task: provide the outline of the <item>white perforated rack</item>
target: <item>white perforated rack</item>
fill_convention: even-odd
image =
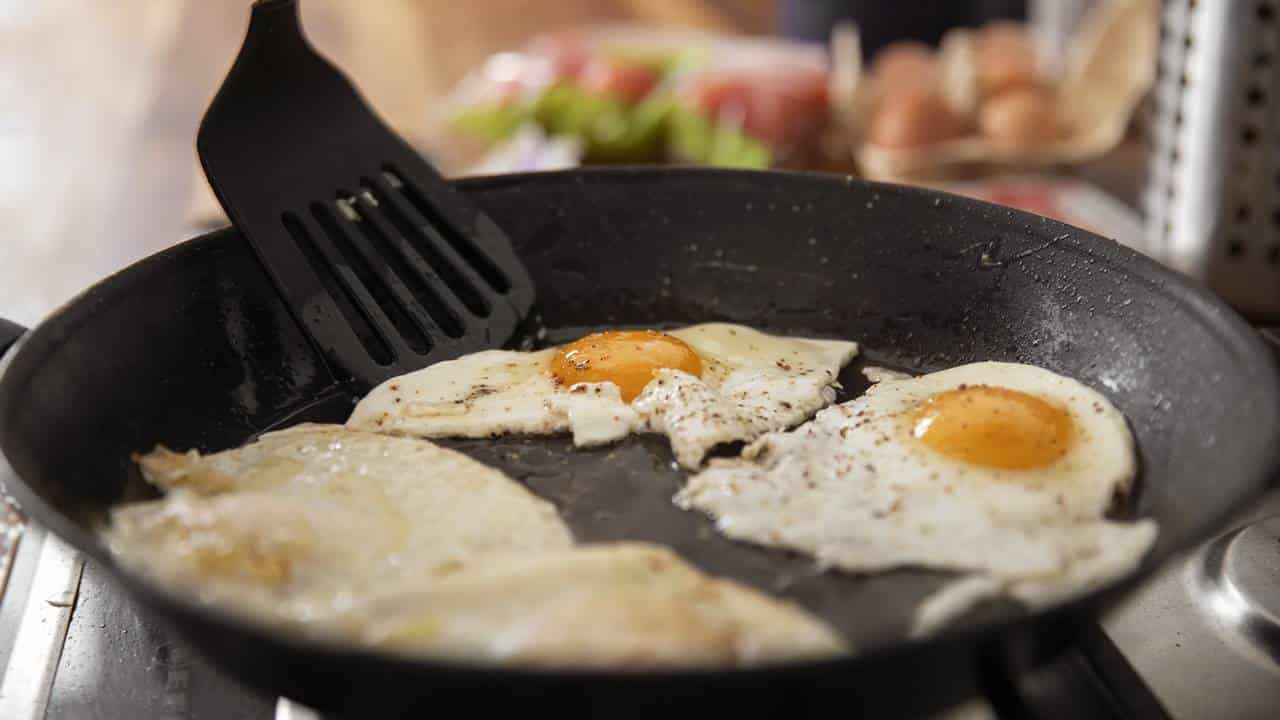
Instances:
[[[1145,199],[1150,241],[1164,261],[1204,282],[1241,310],[1260,318],[1280,318],[1280,0],[1164,0],[1159,66],[1148,119],[1149,177]]]

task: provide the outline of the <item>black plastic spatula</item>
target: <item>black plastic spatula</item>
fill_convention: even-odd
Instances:
[[[506,343],[534,301],[532,282],[501,229],[444,181],[431,166],[376,116],[347,78],[314,51],[302,33],[296,0],[257,0],[241,51],[204,117],[196,141],[208,181],[234,225],[250,241],[289,306],[335,368],[367,389],[392,376],[467,353]]]

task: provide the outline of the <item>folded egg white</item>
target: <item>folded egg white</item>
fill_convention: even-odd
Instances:
[[[163,499],[114,507],[105,539],[122,560],[170,584],[194,591],[207,601],[234,605],[279,620],[304,621],[333,615],[366,589],[395,586],[406,577],[426,577],[452,570],[479,557],[501,553],[541,551],[571,547],[572,536],[553,506],[499,472],[458,453],[427,442],[354,431],[331,425],[304,425],[270,434],[244,447],[208,455],[174,453],[161,448],[138,459],[147,480],[169,491]]]
[[[822,656],[848,651],[836,632],[802,609],[727,580],[711,578],[660,546],[626,543],[576,546],[554,507],[500,472],[426,441],[323,425],[306,425],[268,434],[244,447],[207,455],[156,450],[136,458],[146,479],[166,492],[164,498],[114,507],[104,539],[123,564],[195,599],[307,635],[399,653],[468,662],[591,667],[736,666],[790,658]]]
[[[830,627],[798,607],[731,581],[709,577],[661,546],[624,542],[581,546],[572,550],[510,555],[454,573],[430,583],[373,599],[358,613],[376,619],[362,628],[362,639],[371,645],[411,654],[423,653],[545,666],[595,666],[629,668],[697,666],[736,667],[772,661],[830,656],[847,652],[847,646]]]

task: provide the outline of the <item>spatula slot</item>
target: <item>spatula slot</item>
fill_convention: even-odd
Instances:
[[[435,276],[426,276],[414,267],[413,250],[403,235],[403,231],[386,221],[386,215],[371,192],[366,187],[358,195],[360,205],[357,210],[365,221],[359,225],[369,241],[375,244],[379,251],[379,256],[385,258],[395,276],[406,286],[416,302],[430,317],[438,328],[451,338],[460,337],[465,329],[461,320],[440,295],[446,288],[434,288],[428,280],[440,280]],[[427,327],[423,330],[429,335],[433,328]]]
[[[398,188],[430,226],[434,227],[453,249],[478,271],[490,288],[497,292],[505,294],[510,288],[510,282],[494,262],[464,234],[458,231],[450,222],[434,209],[419,190],[411,183],[405,181],[402,174],[392,165],[385,165],[383,171],[393,177],[392,186]]]
[[[386,342],[376,331],[371,318],[367,317],[348,286],[340,281],[333,268],[319,249],[299,218],[293,212],[285,212],[281,218],[284,227],[320,281],[326,292],[340,311],[349,326],[375,363],[381,366],[389,366],[395,357]]]
[[[366,178],[362,181],[367,191],[371,191],[386,210],[385,215],[394,225],[421,259],[437,274],[448,288],[471,313],[481,318],[487,318],[491,311],[490,305],[472,280],[462,273],[457,265],[444,255],[450,248],[445,239],[428,225],[425,218],[415,217],[416,211],[411,207],[406,207],[407,197],[402,195],[398,198],[390,196],[400,180],[388,172],[381,183]],[[482,278],[476,277],[474,282],[485,282]]]
[[[355,277],[393,327],[398,336],[410,350],[418,354],[424,354],[430,350],[431,343],[423,329],[410,315],[392,288],[389,268],[375,267],[374,262],[380,262],[371,247],[352,234],[352,228],[364,228],[364,223],[354,223],[339,217],[338,200],[330,204],[312,203],[311,212],[330,240],[336,247]],[[341,198],[350,197],[350,193],[343,193]]]

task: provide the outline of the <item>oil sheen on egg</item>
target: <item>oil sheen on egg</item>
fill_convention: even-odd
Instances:
[[[543,551],[570,547],[573,538],[553,506],[499,472],[461,454],[424,441],[349,430],[335,425],[303,425],[267,435],[244,447],[207,455],[173,452],[160,448],[137,459],[145,478],[168,493],[161,499],[114,507],[106,536],[109,546],[128,565],[208,601],[289,623],[319,622],[342,613],[363,591],[396,587],[409,578],[428,578],[497,553]]]
[[[1149,519],[1127,524],[1106,519],[1106,513],[1131,487],[1137,472],[1133,440],[1123,416],[1105,397],[1076,381],[1033,366],[986,361],[909,379],[887,374],[862,397],[825,410],[792,432],[769,433],[744,449],[741,459],[715,460],[677,495],[677,504],[710,513],[723,533],[738,540],[807,552],[826,565],[855,573],[909,566],[964,572],[963,585],[948,587],[922,605],[916,619],[916,632],[929,633],[981,599],[1004,592],[1033,606],[1052,602],[1126,573],[1138,564],[1154,540],[1157,526]]]
[[[352,428],[419,437],[484,437],[512,434],[543,435],[570,431],[577,446],[611,443],[631,433],[653,432],[667,435],[678,463],[696,468],[710,449],[721,443],[751,440],[765,433],[795,425],[834,401],[836,377],[858,350],[853,342],[772,336],[740,325],[711,323],[661,333],[649,330],[600,332],[563,347],[534,352],[485,351],[435,365],[382,383],[358,404],[347,424]]]
[[[731,667],[787,658],[837,655],[849,649],[834,630],[799,607],[731,581],[707,576],[665,548],[633,542],[577,546],[553,507],[501,473],[425,440],[348,430],[339,426],[304,425],[267,435],[244,447],[207,455],[156,450],[136,458],[146,479],[166,492],[163,498],[114,507],[104,539],[124,565],[186,595],[265,623],[326,640],[412,655],[486,663],[623,668],[702,665]]]
[[[847,653],[847,645],[833,629],[801,608],[726,579],[709,577],[665,548],[642,543],[620,542],[582,545],[569,550],[507,555],[416,587],[380,595],[359,611],[362,616],[375,619],[361,630],[364,643],[400,653],[504,661],[546,667],[584,666],[634,669],[689,666],[735,667],[789,659],[824,657]]]

